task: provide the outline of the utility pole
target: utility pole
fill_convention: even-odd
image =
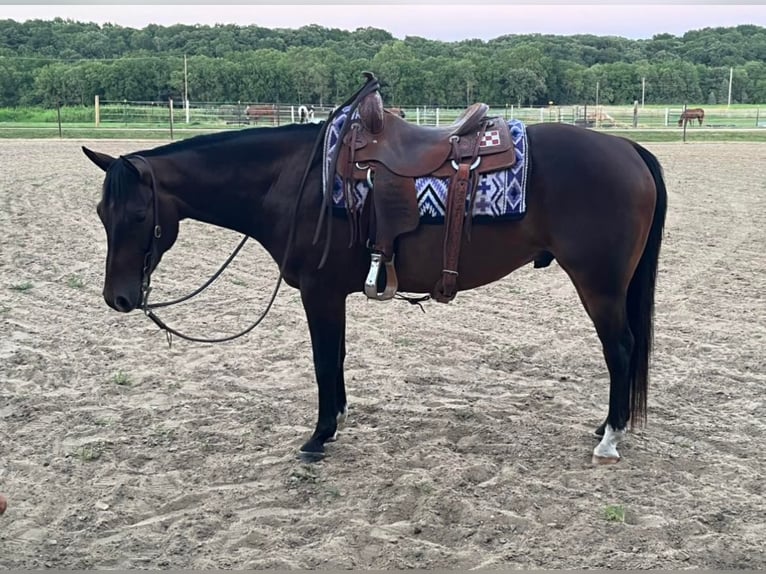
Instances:
[[[645,97],[645,87],[646,83],[645,81],[645,77],[642,77],[642,91],[641,108],[644,109]]]
[[[188,93],[188,80],[187,57],[184,53],[184,93],[185,111],[185,115],[186,123],[189,124],[190,122],[190,113]]]
[[[733,67],[730,67],[730,74],[728,92],[728,97],[727,110],[731,103],[732,84],[733,76]]]

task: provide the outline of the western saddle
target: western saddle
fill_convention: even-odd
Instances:
[[[488,105],[476,103],[467,108],[452,125],[445,127],[423,127],[415,125],[384,109],[377,82],[373,74],[366,74],[368,88],[351,108],[338,150],[335,170],[342,180],[347,208],[354,211],[351,191],[359,180],[371,183],[370,218],[367,243],[371,251],[371,266],[364,287],[365,294],[371,299],[386,300],[393,298],[399,288],[394,263],[394,243],[397,237],[418,228],[420,219],[415,178],[430,176],[449,179],[444,229],[443,273],[430,295],[438,301],[448,303],[456,294],[459,256],[466,214],[470,226],[477,181],[480,174],[508,168],[515,163],[515,152],[507,122],[500,117],[487,118]],[[383,292],[378,291],[382,263],[386,268],[386,283]]]

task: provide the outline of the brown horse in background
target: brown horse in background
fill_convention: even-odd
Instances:
[[[701,108],[691,108],[682,112],[682,113],[678,121],[678,126],[681,127],[683,123],[687,123],[696,119],[698,120],[700,127],[703,123],[704,117],[704,110]]]
[[[103,296],[109,307],[123,313],[146,307],[151,274],[177,238],[180,220],[191,218],[246,234],[260,242],[278,264],[285,283],[299,290],[310,334],[318,392],[318,415],[315,430],[299,451],[310,460],[321,458],[347,413],[344,367],[346,352],[346,300],[349,294],[362,292],[371,261],[370,251],[362,241],[353,242],[351,226],[334,224],[318,244],[314,239],[317,222],[323,209],[323,160],[320,145],[331,121],[205,135],[116,158],[83,148],[88,158],[106,173],[97,212],[106,231],[107,251]],[[602,437],[592,454],[595,462],[616,462],[620,457],[617,448],[630,423],[641,424],[646,416],[656,277],[668,197],[660,164],[652,153],[628,139],[563,124],[533,124],[527,129],[529,150],[527,214],[520,220],[501,220],[472,226],[470,237],[463,235],[457,277],[458,290],[469,290],[497,281],[521,266],[538,261],[542,267],[556,260],[572,281],[601,342],[610,382],[607,418],[595,432]],[[401,292],[429,293],[443,274],[444,224],[422,225],[400,237],[396,249],[396,268]],[[550,337],[563,336],[553,324]],[[553,440],[546,432],[543,420],[540,436]],[[326,265],[319,265],[327,248]]]
[[[260,120],[264,120],[265,122],[273,125],[277,125],[278,110],[274,104],[251,104],[246,107],[244,111],[249,124],[258,124]]]

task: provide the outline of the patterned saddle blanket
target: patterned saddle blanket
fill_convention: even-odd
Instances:
[[[516,158],[514,165],[507,169],[480,174],[476,190],[476,197],[473,201],[473,220],[477,222],[501,219],[521,219],[526,211],[527,180],[529,161],[528,141],[525,124],[518,120],[508,120]],[[439,224],[444,222],[447,203],[448,178],[426,177],[417,177],[415,183],[421,222]],[[347,117],[347,113],[340,113],[328,129],[325,141],[325,177],[329,176],[327,171],[338,148],[338,135]],[[341,177],[333,173],[332,202],[334,208],[345,211],[346,205]],[[353,191],[355,205],[362,205],[371,189],[367,181],[357,181]],[[469,208],[470,198],[466,198],[466,212]]]

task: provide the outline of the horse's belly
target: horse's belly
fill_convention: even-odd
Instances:
[[[533,260],[543,247],[530,240],[526,232],[527,227],[522,220],[482,224],[473,223],[470,242],[464,237],[461,247],[458,269],[458,289],[463,290],[475,288],[495,281]],[[400,291],[415,293],[430,292],[441,276],[444,265],[443,253],[444,229],[443,225],[420,225],[416,231],[399,237],[395,261]]]

